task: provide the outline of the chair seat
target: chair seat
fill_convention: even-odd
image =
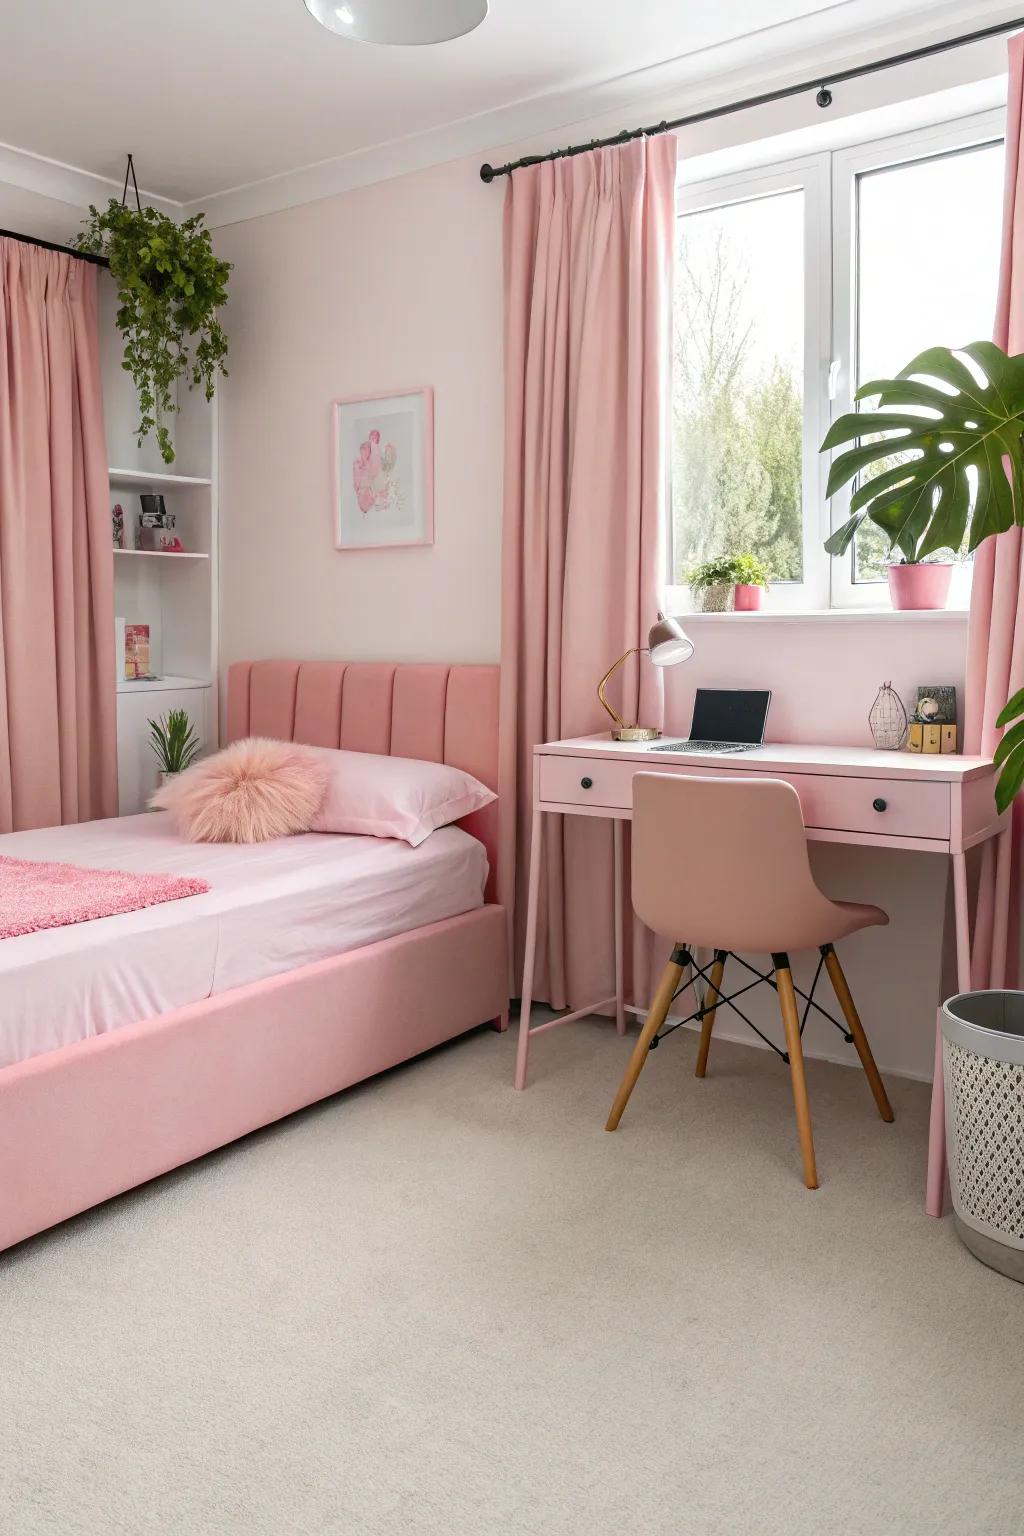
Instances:
[[[886,912],[877,906],[870,904],[833,900],[832,907],[843,925],[821,940],[814,940],[815,944],[833,943],[859,930],[873,926],[887,926],[890,920]]]

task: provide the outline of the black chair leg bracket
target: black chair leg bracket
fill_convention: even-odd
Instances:
[[[718,995],[712,1007],[702,1000],[697,1009],[684,1018],[662,1027],[651,1041],[650,1050],[655,1049],[663,1039],[680,1027],[695,1022],[702,1022],[706,1015],[723,1006],[731,1008],[766,1045],[788,1065],[790,1060],[788,1052],[782,1050],[735,1004],[735,1000],[764,983],[778,991],[775,975],[778,969],[789,968],[788,956],[780,954],[772,955],[772,970],[763,973],[741,956],[729,951],[715,951],[716,959],[735,960],[756,978],[728,995]],[[801,1038],[812,1008],[830,1022],[843,1036],[847,1044],[853,1044],[853,1036],[846,1027],[815,1000],[815,994],[827,955],[834,949],[831,944],[820,946],[819,960],[809,994],[794,985],[795,992],[805,1003],[800,1023]],[[672,962],[690,969],[693,974],[674,992],[673,1001],[692,985],[695,976],[700,977],[708,987],[712,985],[709,970],[699,964],[688,946],[680,945],[673,950]]]

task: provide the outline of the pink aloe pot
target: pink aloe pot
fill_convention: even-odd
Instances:
[[[897,563],[888,567],[888,578],[892,607],[896,610],[937,610],[946,608],[953,568],[952,563]]]
[[[763,588],[758,585],[738,583],[735,586],[735,600],[734,605],[735,611],[758,611],[761,607]]]

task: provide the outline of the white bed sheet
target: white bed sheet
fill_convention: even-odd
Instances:
[[[200,877],[211,885],[208,893],[136,912],[0,940],[0,1067],[312,962],[475,909],[483,904],[487,867],[486,851],[478,841],[455,826],[434,831],[418,849],[390,839],[313,833],[250,846],[190,844],[175,834],[169,813],[149,814],[0,836],[0,855],[97,867]]]

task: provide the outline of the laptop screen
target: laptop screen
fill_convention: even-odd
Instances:
[[[760,744],[763,740],[766,718],[771,695],[769,690],[713,689],[697,688],[690,734],[690,740],[725,741],[749,744]]]

